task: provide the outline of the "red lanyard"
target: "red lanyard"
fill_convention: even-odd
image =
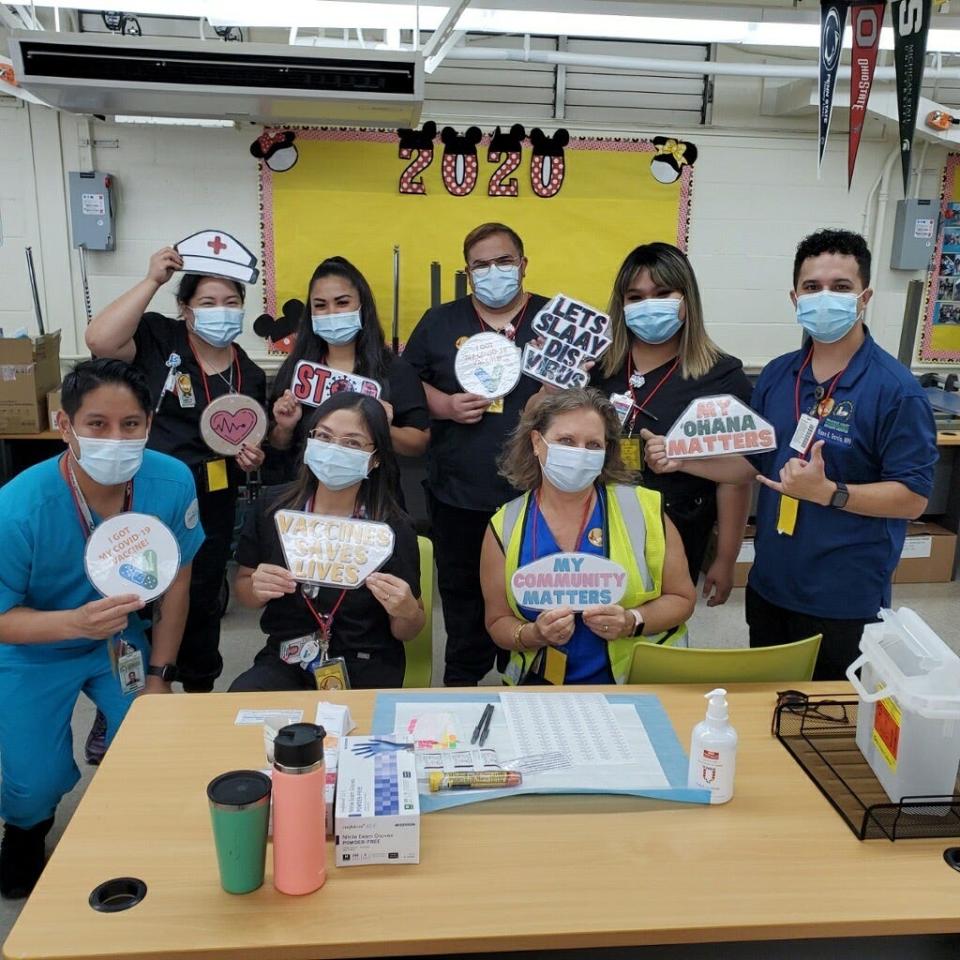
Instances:
[[[834,376],[827,389],[822,396],[815,396],[816,400],[814,410],[816,417],[818,424],[822,417],[818,410],[831,398],[839,380],[847,368],[845,367]],[[803,372],[811,362],[813,354],[812,345],[797,375],[795,383],[795,415],[798,425],[800,421],[800,384]],[[807,452],[801,454],[801,458],[806,458]],[[821,389],[818,385],[817,392]]]
[[[474,310],[482,332],[487,328],[494,332],[502,333],[508,340],[513,341],[526,316],[529,300],[529,295],[520,313],[519,319],[515,325],[512,321],[503,328],[499,330],[482,319],[474,304]]]
[[[628,351],[627,364],[627,386],[634,403],[634,409],[631,415],[630,430],[632,435],[637,415],[641,412],[646,412],[646,406],[672,376],[681,362],[678,356],[665,374],[644,399],[642,403],[638,403],[635,389],[631,383],[633,372],[633,365],[632,352]]]
[[[537,521],[542,512],[540,505],[540,489],[538,488],[534,497],[533,527],[532,540],[532,560],[538,560],[538,550]],[[592,513],[593,501],[593,489],[588,499],[585,506],[579,531],[573,547],[573,552],[577,552]]]
[[[188,334],[188,344],[200,370],[203,386],[208,406],[211,401],[211,396],[209,388],[207,375],[205,371],[198,355]],[[234,390],[233,383],[229,384],[231,393],[241,393],[242,380],[238,354],[236,348],[232,346],[232,362],[235,366],[236,372],[236,387]]]
[[[94,532],[96,525],[89,507],[81,491],[71,464],[68,459],[71,454],[64,454],[61,463],[61,471],[70,491],[85,540]],[[122,512],[131,510],[133,497],[133,480],[127,482],[125,490]]]

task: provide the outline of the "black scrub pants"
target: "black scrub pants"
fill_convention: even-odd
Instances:
[[[748,585],[745,594],[745,612],[751,647],[764,647],[799,641],[820,633],[822,638],[812,680],[846,680],[846,668],[860,655],[859,645],[865,624],[876,620],[825,618],[789,610],[769,602]]]
[[[716,496],[674,497],[667,495],[664,499],[664,510],[677,529],[683,542],[692,583],[697,586],[707,548],[717,517]]]
[[[202,469],[197,477],[199,512],[206,538],[193,561],[190,589],[190,606],[177,663],[180,680],[187,692],[209,692],[222,671],[223,663],[219,650],[221,610],[221,593],[227,565],[230,558],[235,520],[237,496],[236,488],[210,493],[203,491]]]
[[[444,686],[475,686],[492,669],[498,650],[485,629],[485,612],[479,573],[481,546],[492,512],[468,510],[452,506],[439,500],[428,491],[428,503],[431,521],[431,527],[446,634]]]

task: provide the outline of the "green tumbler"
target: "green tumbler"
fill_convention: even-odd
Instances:
[[[262,885],[264,876],[271,793],[271,779],[258,771],[240,770],[222,774],[210,782],[207,789],[211,819],[222,887],[227,893],[242,894],[254,891]]]

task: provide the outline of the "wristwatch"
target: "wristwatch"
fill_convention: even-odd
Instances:
[[[846,505],[849,498],[849,491],[847,487],[843,482],[835,481],[837,488],[831,497],[829,504],[830,508],[843,509]]]
[[[633,608],[629,610],[635,621],[635,628],[632,636],[640,636],[642,633],[645,621],[640,610],[636,608]]]
[[[178,667],[174,664],[165,664],[161,666],[152,665],[147,668],[147,674],[151,676],[157,676],[163,681],[168,683],[178,680]]]

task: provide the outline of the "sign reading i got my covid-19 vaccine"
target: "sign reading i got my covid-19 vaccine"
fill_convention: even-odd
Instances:
[[[546,610],[567,607],[578,612],[595,605],[618,603],[626,589],[626,571],[618,564],[602,556],[580,553],[557,553],[537,560],[518,569],[511,578],[511,585],[516,602],[523,607],[540,610]]]
[[[697,399],[690,404],[666,434],[667,455],[669,459],[679,460],[761,452],[776,449],[776,437],[774,427],[736,397],[728,394]]]

